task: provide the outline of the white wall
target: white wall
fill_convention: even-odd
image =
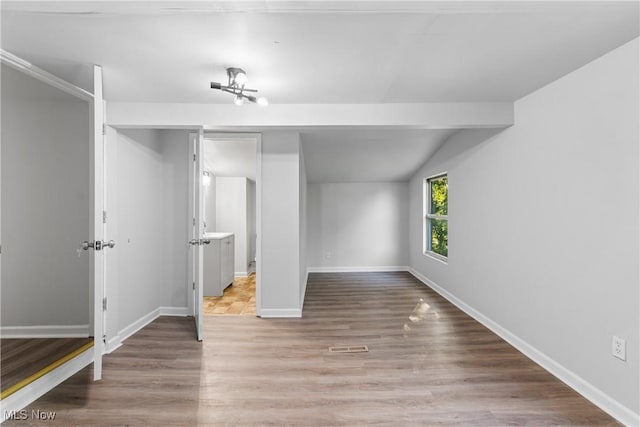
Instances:
[[[90,230],[90,111],[89,104],[2,64],[1,128],[2,150],[1,166],[2,222],[2,290],[1,323],[6,337],[6,327],[12,327],[13,333],[26,326],[76,326],[75,332],[89,333],[90,293],[89,282],[90,267],[88,252],[78,257],[76,251],[82,241],[91,239]]]
[[[556,370],[603,407],[634,424],[632,413],[639,413],[639,325],[638,220],[639,216],[638,39],[634,40],[515,103],[516,125],[492,137],[489,132],[464,131],[452,137],[411,180],[410,266],[448,292],[519,339]],[[449,173],[449,259],[447,265],[422,254],[422,179],[439,172]],[[612,335],[627,339],[627,363],[611,357]]]
[[[168,130],[110,130],[107,139],[107,163],[109,181],[107,185],[107,202],[108,210],[107,237],[116,241],[116,246],[107,262],[107,294],[110,302],[107,314],[107,338],[117,340],[162,306],[186,311],[187,301],[188,212],[188,135],[186,131]]]
[[[231,232],[235,233],[235,265],[234,270],[236,276],[247,276],[248,266],[250,261],[248,257],[248,230],[247,226],[248,212],[247,206],[248,190],[248,180],[244,177],[216,177],[216,232]]]
[[[300,138],[297,132],[265,132],[262,139],[262,167],[261,184],[262,188],[261,207],[261,283],[260,302],[261,310],[258,314],[264,317],[275,316],[301,316],[300,293],[300,217],[299,160]]]
[[[408,226],[409,186],[405,181],[395,183],[308,183],[308,263],[312,270],[354,269],[386,267],[403,267],[408,265]]]
[[[210,184],[204,188],[204,199],[205,206],[204,210],[205,222],[205,232],[214,232],[216,227],[216,178],[210,171]]]

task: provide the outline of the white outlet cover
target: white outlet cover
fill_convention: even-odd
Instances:
[[[612,346],[612,355],[617,358],[621,360],[626,361],[626,341],[623,339],[613,335]]]

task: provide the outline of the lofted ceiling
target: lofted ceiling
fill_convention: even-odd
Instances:
[[[257,88],[275,104],[449,102],[513,101],[581,66],[638,35],[638,2],[531,2],[511,1],[495,2],[353,1],[331,2],[307,1],[190,1],[46,2],[2,1],[2,48],[90,91],[92,63],[104,66],[105,98],[110,101],[208,103],[229,103],[231,96],[209,89],[209,81],[226,81],[225,66],[241,66],[248,72],[248,86]]]
[[[308,182],[315,183],[338,182],[380,182],[407,181],[455,130],[327,130],[305,131],[301,136]]]
[[[469,1],[243,1],[115,1],[111,2],[59,1],[1,1],[1,47],[84,89],[92,91],[92,64],[102,65],[106,101],[231,104],[232,96],[209,89],[210,81],[226,82],[225,67],[238,66],[247,70],[249,87],[254,87],[273,104],[354,104],[515,101],[639,35],[639,2]],[[300,129],[309,182],[404,181],[452,134],[452,130],[418,130],[412,129],[376,130],[351,128],[326,130]],[[239,174],[251,150],[237,145],[223,147],[213,158],[228,159],[227,164],[207,165],[221,175]]]

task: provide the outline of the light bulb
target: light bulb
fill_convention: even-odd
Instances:
[[[262,106],[266,106],[268,105],[268,101],[267,98],[261,97],[260,96],[257,100],[257,104]]]
[[[240,86],[243,86],[246,82],[247,81],[247,77],[245,73],[243,72],[238,72],[234,77],[234,82]]]
[[[241,106],[242,104],[243,106],[244,101],[242,97],[238,95],[234,100],[235,105]]]

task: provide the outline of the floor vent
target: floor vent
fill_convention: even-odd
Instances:
[[[329,347],[329,352],[334,353],[356,353],[367,352],[369,351],[367,346],[365,345],[358,345],[354,346],[341,346]]]

